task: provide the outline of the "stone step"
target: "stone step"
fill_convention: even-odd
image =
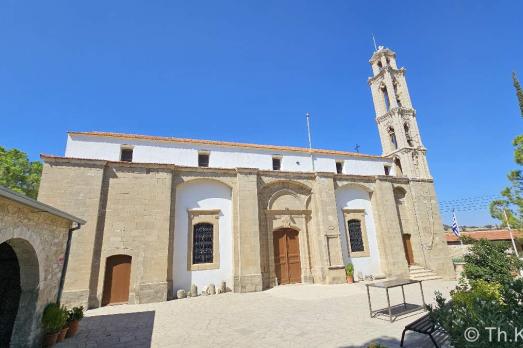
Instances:
[[[412,270],[408,273],[412,274],[416,274],[428,272],[433,272],[432,270],[428,269],[415,269],[417,270]]]
[[[431,280],[442,279],[442,277],[437,275],[438,274],[434,274],[434,275],[419,277],[411,277],[413,276],[409,277],[414,280],[419,280],[426,281]]]
[[[434,272],[423,272],[425,273],[411,274],[408,276],[411,278],[420,278],[433,276],[437,276],[438,275]]]
[[[429,269],[427,269],[421,266],[416,265],[413,265],[409,266],[409,274],[411,279],[416,280],[424,280],[422,281],[437,279],[442,279],[442,277],[440,276],[435,272]]]

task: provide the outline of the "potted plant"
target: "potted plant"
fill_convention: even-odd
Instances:
[[[84,309],[83,305],[78,307],[74,307],[70,310],[68,312],[68,318],[67,320],[69,325],[69,329],[66,337],[73,337],[77,332],[79,328],[79,323],[82,318],[83,318],[84,314]]]
[[[68,320],[68,312],[67,307],[63,306],[59,309],[61,309],[63,317],[64,317],[64,324],[60,331],[59,332],[57,339],[57,342],[62,342],[65,338],[69,328],[67,318]]]
[[[345,267],[347,282],[348,283],[353,283],[354,281],[353,274],[354,276],[354,267],[352,263],[348,263]]]
[[[59,304],[53,303],[49,303],[44,310],[42,318],[42,324],[45,334],[43,344],[44,347],[50,347],[54,345],[57,341],[59,333],[63,328],[66,324],[67,319],[63,308],[60,308]]]

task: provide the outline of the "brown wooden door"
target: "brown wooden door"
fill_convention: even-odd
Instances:
[[[274,247],[275,267],[276,276],[278,280],[279,284],[285,284],[301,282],[301,268],[298,231],[290,229],[281,229],[274,232],[273,243]]]
[[[115,255],[108,258],[107,257],[104,284],[104,289],[102,301],[102,305],[128,303],[131,268],[131,256],[125,255]]]
[[[409,234],[403,234],[402,237],[403,237],[403,241],[405,253],[405,255],[408,265],[412,265],[414,264],[414,260],[411,242],[410,237],[412,236]]]

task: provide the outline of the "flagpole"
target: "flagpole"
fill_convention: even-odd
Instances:
[[[306,114],[307,128],[308,136],[309,148],[312,166],[312,171],[315,172],[315,167],[313,155],[312,146],[311,136],[310,123],[310,113],[307,112]]]
[[[519,255],[516,246],[512,231],[508,218],[506,213],[506,209],[504,207],[503,212],[507,227],[509,231],[512,244],[515,255],[519,258]]]
[[[452,228],[453,232],[458,238],[460,242],[462,248],[464,248],[464,245],[461,238],[461,233],[455,212],[454,208],[452,211]],[[454,224],[456,228],[455,230],[454,228]]]

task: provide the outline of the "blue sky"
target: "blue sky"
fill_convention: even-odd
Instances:
[[[284,145],[307,146],[305,112],[312,113],[313,145],[317,147],[352,151],[357,143],[365,153],[377,154],[381,152],[367,77],[371,74],[368,62],[373,50],[371,33],[375,33],[378,43],[397,51],[399,65],[407,67],[407,80],[439,197],[442,201],[497,194],[506,184],[506,173],[514,167],[511,142],[523,126],[511,81],[511,71],[519,71],[523,81],[523,1],[284,1],[91,1],[87,2],[6,0],[0,3],[0,146],[21,148],[34,160],[42,153],[63,155],[67,130],[88,131],[97,130]],[[483,224],[491,221],[486,209],[458,214],[461,224]]]

